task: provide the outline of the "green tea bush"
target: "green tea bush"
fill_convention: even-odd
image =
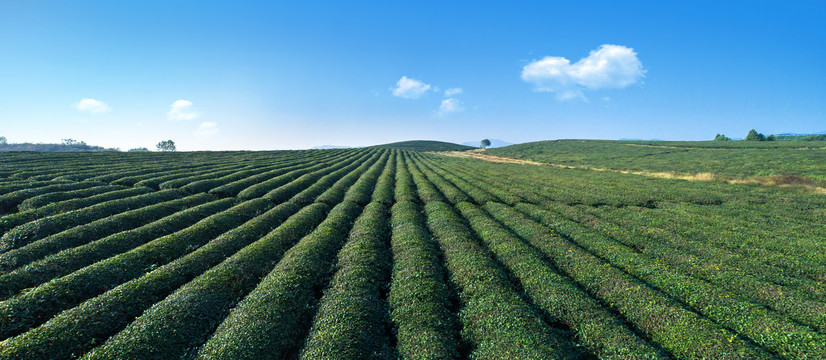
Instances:
[[[335,194],[343,195],[347,188],[344,185],[358,178],[353,172],[361,173],[380,156],[377,154],[364,154],[364,156],[348,164],[337,165],[318,174],[322,176],[312,181],[308,181],[310,178],[296,180],[295,184],[291,183],[267,193],[264,197],[272,201],[277,202],[288,201],[298,206],[302,207],[320,199],[326,193],[330,195],[325,197],[328,205],[334,205],[340,201],[335,201]],[[297,187],[301,182],[301,187],[307,187],[304,190],[296,193]],[[363,162],[369,163],[365,167]],[[340,186],[333,186],[338,182]],[[348,177],[340,182],[344,177]]]
[[[736,293],[730,293],[699,279],[683,274],[620,243],[599,233],[591,231],[572,221],[546,215],[541,217],[561,233],[586,250],[608,261],[613,265],[642,280],[665,293],[688,304],[693,310],[726,327],[734,330],[761,345],[784,356],[793,356],[816,357],[820,354],[826,354],[826,336],[818,334],[810,328],[799,325],[759,305],[743,299]]]
[[[5,251],[17,248],[35,241],[71,228],[80,224],[84,224],[111,216],[118,213],[184,197],[185,193],[175,190],[165,190],[167,191],[156,192],[134,196],[129,198],[112,200],[84,208],[38,219],[18,226],[6,232],[0,240],[0,249]]]
[[[78,226],[13,249],[0,255],[0,271],[7,272],[36,260],[64,249],[76,247],[112,234],[135,228],[185,209],[205,203],[214,199],[210,195],[202,194],[203,196],[196,195],[152,205],[96,220],[86,224]]]
[[[427,178],[429,182],[433,184],[450,203],[455,204],[462,202],[469,202],[474,201],[467,194],[435,172],[420,161],[417,161],[416,164],[423,175]]]
[[[289,353],[297,352],[310,321],[319,290],[324,286],[333,266],[336,254],[343,244],[354,221],[361,211],[361,207],[353,203],[345,202],[336,206],[319,226],[286,253],[271,272],[230,313],[200,350],[196,358],[259,359],[265,357],[282,358]]]
[[[325,162],[321,162],[309,167],[302,167],[297,170],[291,171],[282,175],[251,185],[238,193],[237,196],[241,198],[253,198],[265,196],[285,186],[293,190],[306,187],[313,182],[307,179],[317,179],[355,162],[358,159],[362,159],[364,155],[360,153],[350,155],[345,158],[332,160]],[[296,193],[291,194],[282,196],[288,198]],[[296,183],[292,185],[289,184]]]
[[[21,212],[36,209],[54,203],[79,198],[83,198],[102,194],[114,191],[126,189],[122,186],[108,185],[102,185],[78,190],[52,193],[35,196],[24,201],[18,205],[18,210]]]
[[[634,357],[644,359],[668,358],[665,354],[638,336],[618,318],[579,288],[568,278],[558,272],[542,253],[515,236],[479,207],[468,203],[462,203],[457,206],[477,235],[506,267],[516,276],[527,294],[539,307],[574,331],[579,342],[601,359]],[[498,213],[512,226],[519,226],[519,222],[508,216],[506,205],[490,201],[484,208],[493,213]]]
[[[766,269],[766,266],[755,266],[746,261],[722,261],[740,258],[729,251],[708,246],[703,246],[703,242],[636,223],[623,222],[622,226],[608,221],[612,219],[599,211],[592,212],[602,217],[590,216],[578,208],[564,207],[557,204],[548,204],[549,208],[576,222],[607,235],[626,246],[639,251],[655,261],[659,261],[676,270],[707,282],[749,301],[759,303],[796,321],[822,332],[826,327],[826,304],[809,297],[809,292],[804,292],[798,287],[793,287],[766,280],[762,280],[760,276],[743,276],[741,270],[747,268],[753,275],[776,274],[778,269]],[[770,277],[776,281],[782,281],[779,277]],[[808,282],[798,278],[798,282]]]
[[[162,176],[152,177],[139,181],[132,186],[139,187],[147,187],[156,190],[161,190],[160,184],[169,181],[177,179],[185,178],[189,178],[195,176],[206,174],[212,174],[213,169],[202,168],[187,172],[174,171],[174,172]],[[219,171],[220,169],[214,169]]]
[[[376,202],[380,202],[389,207],[393,205],[394,201],[394,186],[396,174],[396,159],[399,155],[395,149],[387,160],[385,165],[382,170],[375,185],[375,189],[371,197],[370,201]]]
[[[552,231],[511,209],[506,209],[510,211],[494,213],[499,221],[505,221],[510,217],[518,220],[518,226],[511,228],[518,234],[544,253],[561,270],[591,294],[610,306],[635,325],[661,347],[677,357],[694,358],[711,357],[738,359],[772,358],[769,352],[751,345],[729,330],[688,309],[684,305],[617,268],[610,263],[568,241]],[[535,205],[519,204],[514,208],[536,219],[543,219],[543,224],[553,227],[559,218]]]
[[[443,194],[426,178],[415,163],[408,157],[405,164],[415,184],[418,198],[424,203],[435,201],[447,202],[447,200]]]
[[[208,172],[185,177],[168,180],[158,184],[158,189],[177,189],[194,182],[206,179],[214,179],[233,174],[248,167],[244,166],[239,166],[234,166],[224,167],[216,169],[212,169]]]
[[[36,209],[24,211],[0,217],[0,234],[5,234],[8,230],[25,223],[49,216],[55,215],[69,211],[81,209],[87,207],[108,201],[126,198],[149,193],[151,190],[144,188],[129,188],[125,189],[109,192],[84,198],[67,200],[40,207]]]
[[[469,357],[474,358],[497,359],[545,359],[578,358],[582,356],[571,342],[568,334],[552,327],[542,321],[539,314],[519,296],[507,275],[490,256],[489,252],[473,238],[472,233],[450,205],[433,200],[425,205],[428,227],[437,239],[444,253],[445,260],[451,279],[458,287],[463,306],[459,314],[462,325],[462,338],[473,346]]]
[[[226,184],[248,178],[278,169],[281,169],[285,167],[282,162],[268,166],[261,166],[252,168],[245,170],[236,171],[220,177],[197,180],[180,187],[181,189],[190,193],[194,193],[207,192],[213,189]]]
[[[391,319],[395,328],[397,353],[401,359],[459,359],[459,324],[456,314],[451,311],[453,295],[448,285],[447,276],[440,256],[441,250],[426,228],[425,219],[419,206],[407,200],[402,200],[393,205],[391,218],[392,236],[391,241],[393,257],[392,281],[388,298]]]
[[[346,192],[343,197],[343,200],[355,203],[364,206],[371,202],[372,197],[381,189],[387,191],[388,186],[379,187],[377,183],[384,170],[387,166],[389,155],[389,151],[385,151],[382,155],[353,185]],[[392,186],[389,191],[392,192]]]
[[[294,179],[305,173],[320,169],[327,165],[331,164],[332,160],[345,158],[344,154],[338,154],[325,161],[324,158],[318,158],[314,160],[304,160],[296,159],[288,166],[284,166],[242,179],[236,180],[213,188],[209,192],[216,195],[224,197],[235,196],[242,191],[250,187],[263,182],[272,180],[272,184],[260,186],[261,190],[249,190],[252,191],[260,191],[261,195],[273,188],[292,180],[283,181],[283,179],[275,180],[275,178],[285,175],[291,172],[297,171],[291,179]]]
[[[82,182],[78,183],[63,183],[33,188],[27,188],[10,192],[0,195],[0,213],[12,212],[16,210],[16,207],[26,200],[38,196],[46,194],[63,192],[89,188],[102,185],[100,183],[90,182]]]
[[[234,200],[223,199],[192,207],[137,228],[117,233],[81,246],[67,249],[39,260],[0,276],[0,299],[5,299],[26,288],[33,287],[57,277],[68,274],[81,268],[132,249],[149,241],[183,229],[215,213],[225,210],[234,204]]]
[[[396,202],[410,201],[415,203],[419,202],[419,200],[414,182],[405,162],[406,154],[402,152],[397,155],[395,167],[396,167],[395,181],[394,198]]]
[[[136,282],[163,279],[165,288],[178,290],[165,298],[154,296],[159,302],[143,300],[139,302],[129,299],[134,297],[146,298],[143,292],[128,296],[123,289],[116,294],[123,304],[134,304],[135,308],[131,313],[139,314],[138,308],[156,303],[124,329],[85,356],[86,359],[116,358],[181,357],[201,345],[234,305],[256,285],[272,268],[287,250],[322,221],[329,208],[322,204],[313,204],[287,219],[287,215],[295,213],[298,209],[289,204],[283,204],[223,235],[192,253],[156,270]],[[197,273],[207,270],[189,283],[183,283],[189,274]],[[138,286],[127,283],[119,288],[127,287],[140,291]],[[108,306],[122,312],[126,305]],[[282,224],[267,234],[266,230],[277,224]],[[229,254],[233,255],[218,263]]]
[[[387,302],[382,298],[389,276],[391,261],[388,246],[390,229],[388,214],[389,210],[383,203],[370,203],[354,224],[347,242],[338,255],[334,276],[320,301],[309,334],[300,354],[301,359],[347,359],[390,358],[394,352],[390,346]]]
[[[377,177],[387,158],[387,154],[376,153],[368,159],[355,166],[357,163],[352,164],[333,173],[326,176],[310,187],[315,187],[326,188],[323,193],[312,199],[316,202],[321,202],[333,206],[339,202],[343,201],[348,191],[354,191],[361,197],[355,198],[351,195],[348,201],[356,203],[362,206],[366,205],[366,202],[362,203],[353,200],[360,200],[366,198],[369,202],[369,197],[373,190]],[[298,196],[290,201],[295,202],[302,197]],[[303,202],[310,202],[309,197]]]
[[[272,203],[260,198],[242,203],[220,213],[208,217],[185,229],[149,242],[129,251],[104,260],[60,278],[55,279],[0,303],[0,339],[18,334],[49,320],[59,327],[74,323],[88,312],[95,313],[97,308],[91,305],[78,313],[65,313],[61,320],[49,319],[63,310],[70,308],[126,282],[139,277],[163,265],[171,262],[197,249],[207,242],[257,216],[272,207]],[[56,339],[48,337],[56,333],[47,326],[41,326],[34,332],[19,338],[20,348],[14,351],[20,351],[30,347],[31,338],[37,338],[41,348]],[[71,333],[60,333],[65,337],[72,337]],[[121,322],[127,319],[117,319]]]
[[[108,182],[113,185],[130,186],[135,186],[139,182],[151,179],[156,179],[169,177],[180,176],[179,174],[187,174],[193,172],[201,172],[205,171],[205,166],[201,165],[194,167],[190,166],[159,170],[148,169],[141,171],[127,172],[122,175],[127,175],[115,179],[107,178]],[[150,186],[144,186],[150,188]]]
[[[64,184],[71,183],[68,181],[63,180],[43,181],[21,180],[10,180],[0,184],[0,195],[4,195],[12,192],[21,190],[34,189],[47,186]]]

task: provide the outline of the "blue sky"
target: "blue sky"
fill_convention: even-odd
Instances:
[[[819,1],[733,1],[407,2],[84,1],[35,1],[9,0],[0,2],[0,134],[13,142],[58,142],[65,137],[112,148],[153,147],[159,140],[174,139],[180,150],[297,149],[326,144],[367,145],[414,139],[431,139],[458,142],[495,138],[513,142],[566,138],[646,138],[694,140],[711,139],[717,133],[742,138],[751,127],[763,133],[826,131],[826,3]]]

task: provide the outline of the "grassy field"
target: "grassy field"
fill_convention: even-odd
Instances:
[[[651,141],[560,140],[526,143],[488,150],[489,154],[539,162],[563,165],[637,171],[668,172],[683,174],[709,173],[738,178],[785,175],[791,174],[804,176],[818,182],[826,182],[826,167],[823,162],[826,157],[826,141],[803,141],[799,142],[781,141],[765,142],[743,141],[701,141],[697,142]]]
[[[746,144],[561,141],[525,144],[488,151],[499,155],[584,167],[576,169],[492,162],[410,150],[460,150],[449,146],[430,147],[424,142],[371,148],[293,151],[188,153],[5,153],[0,165],[0,359],[261,359],[467,359],[822,359],[826,351],[826,197],[799,187],[750,186],[720,182],[694,182],[584,169],[591,166],[654,171],[716,172],[739,177],[793,173],[822,181],[826,175],[820,143]]]

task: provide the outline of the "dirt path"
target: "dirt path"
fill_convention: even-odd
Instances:
[[[454,157],[473,158],[493,162],[532,165],[544,165],[558,167],[565,167],[561,165],[542,163],[505,157],[497,156],[486,154],[478,150],[470,150],[468,151],[460,151],[438,152],[430,152],[434,154],[443,155]]]
[[[596,171],[603,171],[644,176],[658,178],[694,181],[702,181],[719,182],[733,184],[755,184],[764,186],[791,187],[804,188],[820,194],[826,194],[826,188],[817,186],[812,181],[802,177],[791,176],[772,176],[741,178],[736,178],[712,173],[682,174],[670,172],[635,171],[588,167],[536,162],[486,154],[483,150],[470,150],[468,151],[430,152],[439,155],[464,158],[472,158],[491,162],[554,167],[572,169],[582,169]]]

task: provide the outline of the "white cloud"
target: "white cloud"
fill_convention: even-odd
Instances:
[[[450,88],[446,90],[445,89],[444,95],[445,97],[449,97],[455,95],[463,93],[463,89],[461,88]]]
[[[426,93],[427,91],[431,89],[431,85],[422,82],[418,80],[412,79],[402,75],[402,78],[397,82],[396,87],[392,89],[393,95],[399,97],[411,99],[415,99],[420,97]]]
[[[208,136],[216,134],[219,132],[218,125],[216,122],[202,122],[198,127],[194,133],[197,136]]]
[[[174,121],[191,120],[196,118],[199,114],[194,110],[193,103],[189,101],[185,100],[177,100],[170,105],[170,110],[167,114],[167,118]]]
[[[580,99],[586,102],[589,102],[588,98],[583,94],[581,90],[577,89],[570,90],[563,90],[557,92],[557,99],[564,101],[576,99]]]
[[[464,111],[463,104],[460,100],[453,98],[447,98],[442,101],[439,110],[439,114],[442,115],[449,113],[455,112],[459,112]]]
[[[79,111],[93,113],[105,113],[110,111],[110,107],[102,101],[90,98],[84,98],[74,106]]]
[[[646,72],[633,49],[624,46],[604,44],[597,49],[590,52],[588,56],[572,64],[565,57],[554,57],[548,56],[524,66],[521,77],[524,81],[534,84],[536,91],[554,92],[561,101],[580,97],[584,99],[583,89],[597,89],[622,88],[640,82]]]

